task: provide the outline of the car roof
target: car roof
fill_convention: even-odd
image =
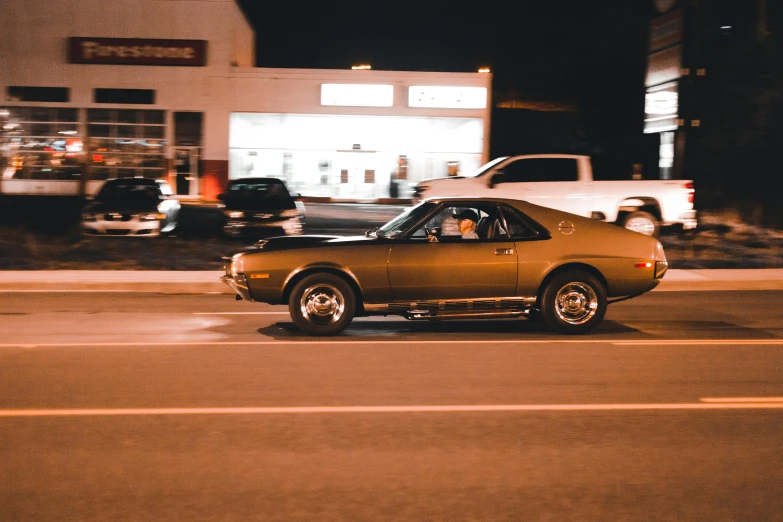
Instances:
[[[240,183],[249,183],[284,183],[283,179],[272,177],[246,177],[244,178],[238,178],[229,180],[229,184]]]

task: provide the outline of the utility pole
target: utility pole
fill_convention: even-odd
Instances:
[[[767,0],[759,0],[758,3],[757,35],[757,40],[761,40],[765,38],[768,34],[767,17]]]

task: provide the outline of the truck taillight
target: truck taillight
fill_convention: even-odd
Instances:
[[[693,204],[694,202],[694,195],[695,191],[694,188],[694,184],[691,182],[685,184],[685,187],[688,191],[688,203]]]

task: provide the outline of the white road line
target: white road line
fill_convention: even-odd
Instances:
[[[301,414],[364,413],[402,413],[523,412],[629,411],[652,410],[736,410],[759,409],[783,409],[783,403],[757,402],[753,403],[673,403],[607,404],[551,404],[517,405],[433,405],[389,406],[323,406],[301,407],[232,407],[174,408],[79,409],[10,409],[0,410],[0,418],[17,417],[70,417],[93,416],[133,416],[196,415]]]
[[[783,404],[783,397],[726,397],[724,398],[701,398],[700,401],[704,403],[779,403]]]
[[[688,345],[700,346],[719,345],[783,345],[783,339],[762,339],[712,340],[708,339],[694,340],[609,340],[587,339],[545,339],[537,340],[513,339],[435,340],[395,340],[375,339],[363,340],[359,338],[344,337],[343,340],[319,340],[311,339],[298,341],[286,340],[244,341],[216,341],[168,342],[164,341],[146,342],[106,342],[84,343],[40,343],[34,342],[0,343],[0,348],[31,347],[73,347],[134,346],[138,347],[153,346],[290,346],[305,345],[309,346],[322,345],[326,346],[337,345],[371,345],[375,344],[388,345],[434,345],[441,344],[454,345],[477,344],[504,344],[523,345],[546,344],[601,344],[625,346]]]

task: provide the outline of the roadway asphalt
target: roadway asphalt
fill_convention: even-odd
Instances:
[[[779,521],[783,508],[783,313],[779,291],[738,290],[723,293],[659,291],[611,306],[604,322],[590,336],[558,336],[526,320],[434,323],[380,317],[358,319],[339,338],[311,338],[294,329],[285,307],[246,303],[227,295],[118,292],[0,292],[0,521],[204,520],[595,521]]]

